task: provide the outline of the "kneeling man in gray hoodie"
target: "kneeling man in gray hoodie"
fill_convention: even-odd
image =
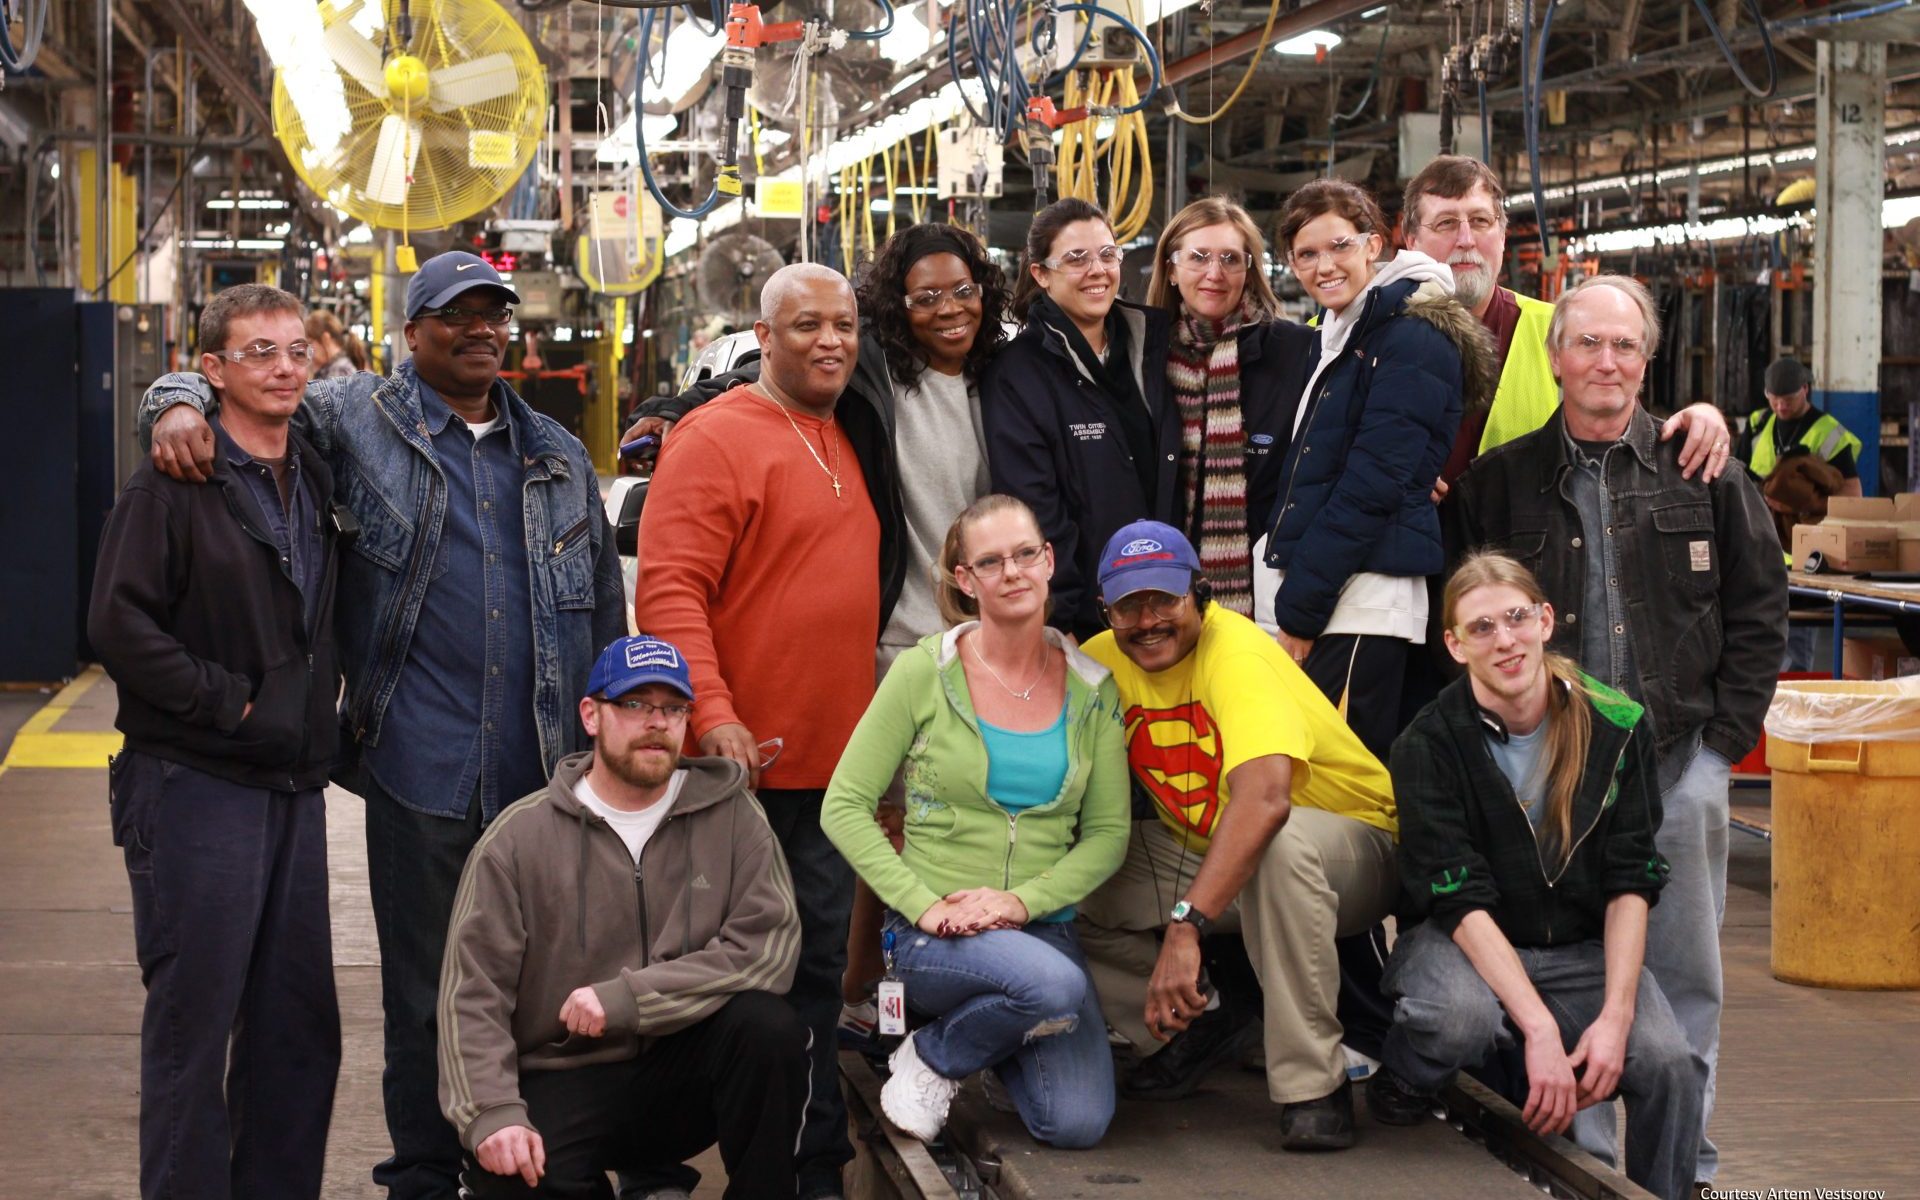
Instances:
[[[727,1197],[791,1196],[795,1190],[793,1149],[807,1100],[808,1034],[783,999],[795,968],[800,930],[788,869],[740,765],[723,758],[679,759],[694,695],[683,656],[668,643],[642,635],[618,639],[602,652],[579,710],[595,748],[561,760],[548,787],[507,808],[481,838],[465,867],[451,922],[440,991],[440,1101],[467,1151],[464,1192],[477,1197],[605,1196],[607,1170],[658,1173],[718,1143],[728,1175]]]

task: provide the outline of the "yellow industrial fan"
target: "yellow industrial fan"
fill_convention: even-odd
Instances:
[[[317,7],[318,40],[299,61],[279,63],[273,94],[274,127],[297,174],[326,201],[373,226],[402,231],[442,228],[480,213],[498,201],[522,177],[542,133],[548,100],[545,75],[523,30],[494,0],[356,0],[340,7],[323,0]],[[269,0],[274,5],[297,5],[300,0]]]

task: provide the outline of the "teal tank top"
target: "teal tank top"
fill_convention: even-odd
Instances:
[[[1055,800],[1064,784],[1068,769],[1068,742],[1064,701],[1059,715],[1048,728],[1034,732],[1009,731],[983,720],[978,721],[989,760],[987,787],[990,798],[1014,816],[1026,810]],[[1060,912],[1034,918],[1048,923],[1072,920],[1076,909],[1070,907]]]

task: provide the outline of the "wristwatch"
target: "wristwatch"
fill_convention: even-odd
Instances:
[[[1170,911],[1170,922],[1190,924],[1194,929],[1197,935],[1205,937],[1213,920],[1184,899],[1176,903]]]

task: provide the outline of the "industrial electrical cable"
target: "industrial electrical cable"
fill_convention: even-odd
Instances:
[[[1197,117],[1187,113],[1176,103],[1171,110],[1172,115],[1190,124],[1210,125],[1221,119],[1237,102],[1251,82],[1260,64],[1262,54],[1281,10],[1282,0],[1273,0],[1257,47],[1251,56],[1241,79],[1227,99],[1217,110],[1203,117]],[[1209,82],[1213,73],[1209,69]]]
[[[1481,160],[1491,166],[1491,142],[1490,129],[1491,117],[1487,101],[1486,79],[1482,76],[1477,81],[1478,103],[1481,138]]]
[[[1392,21],[1390,13],[1383,25],[1380,41],[1362,96],[1352,109],[1346,112],[1335,111],[1329,118],[1328,127],[1327,171],[1330,177],[1333,169],[1338,127],[1361,116],[1371,101],[1379,79]],[[1337,102],[1337,86],[1332,91]]]
[[[164,218],[177,198],[208,135],[209,129],[203,128],[185,155],[186,168],[180,172],[158,211],[147,221],[147,226],[136,235],[133,248],[92,293],[96,299],[104,296],[109,286],[146,247],[161,219]]]
[[[0,0],[0,66],[12,72],[22,72],[33,64],[43,43],[51,0]],[[22,25],[22,40],[17,48],[12,39],[9,26],[17,17]]]
[[[633,100],[634,134],[640,169],[646,187],[667,214],[674,218],[696,219],[712,211],[722,201],[717,178],[705,200],[692,209],[682,209],[668,199],[654,176],[645,142],[645,112],[643,94],[647,73],[644,68],[635,72]],[[641,13],[638,39],[641,54],[646,55],[651,44],[653,13],[649,11]],[[693,12],[689,5],[688,9],[690,20]]]
[[[1543,256],[1542,270],[1544,275],[1545,261],[1553,255],[1548,229],[1541,175],[1538,125],[1541,102],[1540,89],[1543,77],[1547,39],[1551,30],[1556,0],[1546,0],[1546,12],[1535,46],[1532,31],[1533,9],[1532,0],[1526,0],[1521,27],[1521,74],[1525,145],[1529,162],[1531,187],[1537,235]]]
[[[1117,114],[1122,116],[1143,111],[1158,92],[1162,81],[1162,71],[1160,59],[1150,40],[1137,24],[1121,14],[1098,4],[1077,2],[1057,6],[1060,12],[1078,11],[1087,13],[1090,25],[1093,16],[1102,16],[1116,23],[1138,42],[1144,51],[1150,68],[1150,82],[1147,91],[1128,107],[1121,108]]]
[[[1886,14],[1912,7],[1916,0],[1886,0],[1887,2],[1872,4],[1863,8],[1772,22],[1770,28],[1775,31],[1785,31],[1839,24]]]
[[[1706,0],[1694,0],[1695,5],[1709,32],[1719,47],[1729,67],[1742,86],[1750,93],[1760,99],[1770,98],[1778,88],[1778,70],[1775,51],[1765,15],[1760,9],[1758,0],[1746,0],[1746,6],[1760,32],[1762,49],[1765,57],[1767,82],[1764,89],[1756,85],[1739,63],[1737,54],[1729,43]]]
[[[895,24],[895,9],[891,0],[877,0],[884,12],[883,25],[872,30],[850,31],[848,35],[851,40],[878,40],[892,31]]]

